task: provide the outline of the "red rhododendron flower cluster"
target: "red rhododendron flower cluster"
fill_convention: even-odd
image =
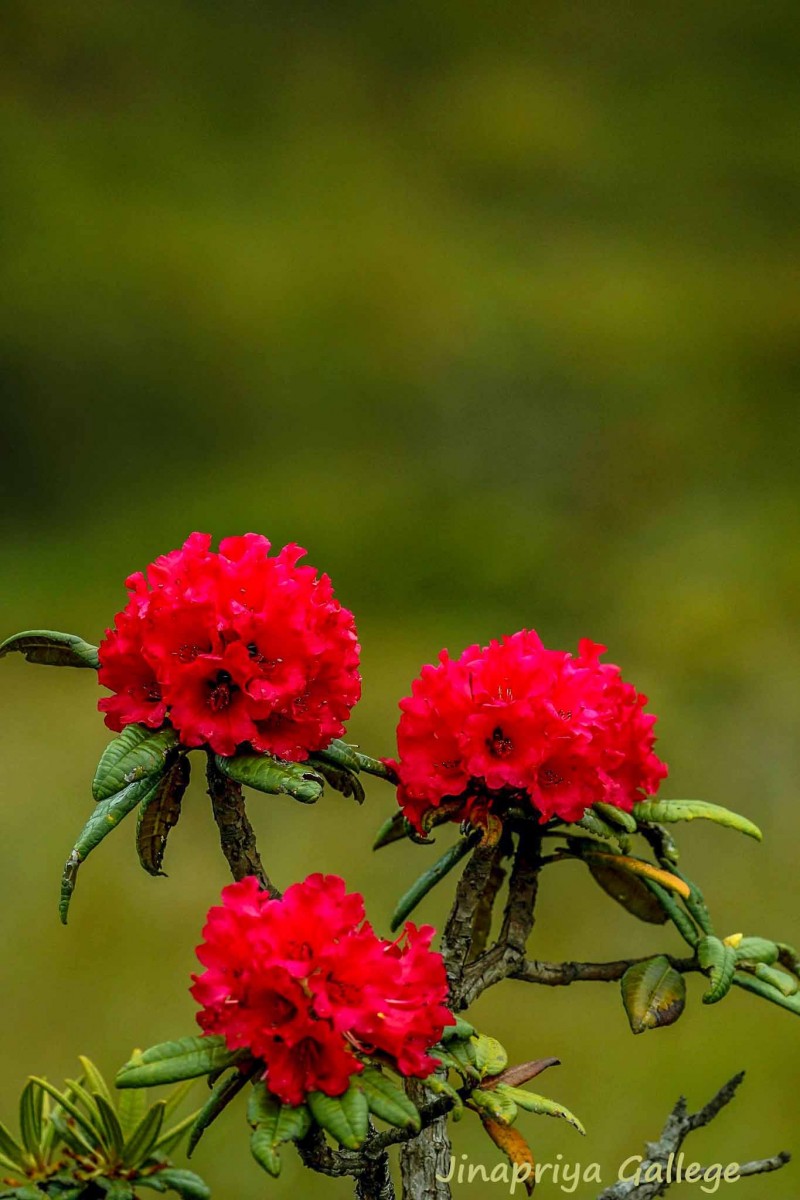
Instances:
[[[412,824],[421,829],[425,814],[446,802],[445,810],[451,819],[484,822],[488,811],[528,798],[543,821],[553,816],[576,821],[594,802],[603,801],[630,812],[635,801],[655,792],[668,770],[653,752],[655,717],[643,711],[648,699],[623,680],[618,667],[599,660],[606,648],[585,639],[580,642],[578,656],[545,648],[535,632],[524,630],[483,647],[472,645],[455,661],[443,650],[438,666],[426,665],[412,686],[412,695],[399,703],[402,713],[397,732],[399,761],[391,764],[399,776],[399,801]]]
[[[156,728],[171,722],[186,746],[206,745],[228,757],[242,744],[297,762],[342,734],[350,711],[360,697],[359,650],[353,615],[335,599],[329,577],[297,562],[306,552],[294,544],[269,557],[270,541],[253,533],[222,540],[218,554],[210,549],[211,536],[194,532],[180,549],[164,555],[125,582],[131,597],[100,646],[99,681],[116,694],[98,702],[108,727],[117,731],[134,722]]]
[[[252,876],[223,889],[221,906],[211,908],[197,955],[207,970],[195,978],[192,994],[202,1007],[197,1019],[205,1033],[222,1035],[230,1049],[247,1049],[264,1064],[266,1086],[286,1104],[298,1105],[315,1089],[335,1097],[347,1090],[351,1077],[364,1069],[359,1055],[382,1052],[402,1074],[426,1078],[438,1063],[427,1053],[454,1019],[444,1005],[448,985],[441,956],[429,950],[434,929],[407,924],[402,935],[392,943],[377,936],[365,919],[363,896],[347,893],[342,878],[315,874],[289,888],[281,899],[271,899]]]

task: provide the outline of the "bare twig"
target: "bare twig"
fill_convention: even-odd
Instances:
[[[559,963],[531,960],[524,961],[512,974],[513,979],[550,986],[566,986],[576,982],[594,981],[607,982],[618,982],[630,966],[649,960],[653,955],[637,958],[625,959],[606,962],[576,962],[572,961]],[[695,958],[680,958],[669,955],[664,955],[675,969],[682,973],[696,972],[701,970]]]
[[[678,1157],[683,1143],[688,1134],[711,1123],[732,1099],[744,1077],[744,1072],[740,1072],[725,1084],[705,1106],[696,1113],[688,1113],[685,1097],[680,1097],[668,1118],[657,1142],[647,1144],[644,1158],[634,1178],[622,1180],[602,1192],[596,1200],[655,1200],[664,1195],[670,1186],[680,1181],[680,1165]],[[738,1175],[764,1174],[781,1168],[791,1159],[788,1153],[783,1152],[767,1159],[757,1160],[739,1167]],[[712,1168],[704,1168],[701,1179],[710,1172]]]

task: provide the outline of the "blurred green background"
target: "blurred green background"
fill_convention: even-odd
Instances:
[[[627,676],[651,696],[671,774],[664,796],[698,796],[743,810],[764,827],[763,847],[713,827],[684,829],[684,866],[703,881],[724,933],[742,929],[798,941],[798,740],[798,499],[800,20],[795,3],[728,0],[636,6],[616,0],[588,4],[297,3],[11,0],[2,9],[0,283],[3,427],[2,633],[45,625],[97,639],[123,601],[123,577],[198,528],[220,535],[251,529],[303,544],[360,619],[365,687],[349,732],[375,754],[391,753],[397,703],[424,660],[529,625],[553,645],[573,647],[581,634],[606,642]],[[170,879],[150,880],[137,868],[130,829],[120,831],[83,870],[67,931],[56,920],[59,869],[89,809],[92,770],[106,739],[91,673],[44,671],[16,659],[3,662],[0,1105],[5,1120],[27,1071],[67,1074],[82,1051],[112,1071],[132,1048],[193,1030],[193,1006],[186,988],[203,916],[226,877],[202,787],[197,782],[166,857]],[[740,992],[707,1011],[694,978],[687,1014],[675,1028],[633,1039],[613,985],[547,990],[510,983],[483,998],[476,1016],[520,1057],[561,1056],[545,1088],[584,1117],[589,1137],[532,1116],[525,1124],[539,1159],[602,1163],[605,1180],[656,1131],[679,1090],[698,1104],[740,1066],[750,1074],[736,1107],[690,1146],[690,1156],[726,1164],[797,1144],[798,1022]],[[333,794],[314,810],[254,795],[250,805],[268,863],[281,885],[318,868],[347,875],[383,931],[394,900],[435,853],[415,846],[369,854],[372,834],[394,799],[376,782],[362,811]],[[532,954],[595,959],[679,947],[669,932],[637,924],[569,865],[546,877]],[[194,1161],[220,1197],[349,1196],[348,1184],[303,1174],[290,1153],[277,1185],[251,1165],[241,1111],[209,1132]],[[796,1166],[741,1191],[775,1200],[797,1197]],[[468,1121],[457,1129],[457,1150],[499,1161]],[[425,919],[442,920],[446,886],[421,909]],[[506,1194],[477,1184],[455,1195]]]

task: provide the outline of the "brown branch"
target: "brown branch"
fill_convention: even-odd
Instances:
[[[207,769],[208,793],[211,799],[214,818],[219,829],[221,847],[235,882],[253,874],[274,899],[280,897],[280,891],[271,881],[263,865],[257,848],[255,834],[247,815],[241,786],[228,778],[218,770],[209,751]]]
[[[655,1200],[664,1195],[668,1188],[679,1181],[674,1167],[683,1142],[690,1133],[711,1123],[733,1098],[745,1074],[741,1072],[726,1083],[704,1107],[694,1114],[688,1112],[685,1097],[679,1099],[668,1117],[658,1142],[646,1144],[646,1154],[638,1169],[639,1184],[635,1178],[620,1181],[600,1194],[596,1200]],[[784,1151],[777,1155],[745,1164],[739,1168],[739,1176],[769,1173],[780,1168],[790,1161],[790,1155]],[[712,1168],[704,1168],[700,1183]]]
[[[531,960],[524,961],[512,974],[513,979],[550,986],[566,986],[576,982],[592,981],[609,982],[619,981],[631,965],[650,960],[652,954],[638,958],[626,959],[604,962],[567,962],[559,963]],[[664,955],[675,969],[682,973],[687,973],[701,970],[695,958],[680,958],[669,955]]]
[[[528,938],[533,927],[539,875],[541,835],[538,829],[529,825],[521,825],[518,835],[518,841],[501,932],[494,945],[463,970],[459,986],[452,996],[454,1007],[459,1010],[469,1007],[484,990],[513,974],[522,963]]]
[[[461,975],[473,944],[475,921],[487,901],[491,902],[497,895],[497,869],[507,849],[502,838],[498,845],[491,847],[477,846],[470,857],[458,883],[454,900],[442,937],[441,950],[446,965],[451,993],[455,993],[460,983]]]

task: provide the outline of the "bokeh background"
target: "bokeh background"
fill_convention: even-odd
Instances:
[[[0,337],[3,417],[0,588],[3,634],[29,627],[66,628],[95,641],[123,600],[123,577],[197,528],[219,535],[251,529],[304,544],[360,620],[365,688],[349,733],[376,754],[392,752],[397,700],[436,652],[531,625],[556,647],[595,637],[651,700],[672,774],[663,795],[704,797],[746,812],[764,827],[763,846],[716,828],[685,827],[684,866],[703,881],[721,927],[800,940],[797,870],[800,697],[798,500],[800,17],[788,0],[631,5],[624,2],[291,4],[11,0],[2,8]],[[137,868],[130,829],[122,828],[83,869],[68,930],[56,923],[59,869],[89,809],[92,768],[106,740],[90,672],[48,671],[15,659],[2,662],[2,767],[0,1104],[4,1121],[29,1070],[62,1079],[83,1051],[112,1072],[132,1048],[193,1030],[193,1006],[186,988],[203,915],[226,878],[201,783],[196,783],[167,855],[168,879],[153,881]],[[484,998],[475,1015],[519,1056],[560,1055],[545,1088],[584,1117],[589,1137],[532,1116],[525,1126],[540,1159],[602,1164],[605,1180],[654,1133],[680,1090],[698,1105],[740,1066],[750,1075],[735,1108],[689,1147],[694,1157],[725,1163],[800,1145],[797,1139],[798,1022],[741,992],[706,1010],[695,978],[686,1015],[675,1028],[632,1038],[613,984],[551,990],[510,983]],[[250,803],[267,862],[282,885],[316,868],[346,874],[385,931],[393,902],[436,852],[408,846],[370,854],[371,835],[394,801],[377,781],[362,811],[333,794],[314,810],[255,795]],[[547,876],[532,952],[539,957],[597,958],[679,948],[670,932],[638,925],[569,865]],[[220,1197],[349,1196],[348,1184],[305,1175],[287,1152],[284,1178],[272,1183],[250,1162],[242,1112],[212,1128],[194,1160]],[[794,1166],[741,1192],[794,1200],[799,1180]],[[457,1129],[457,1151],[500,1161],[468,1121]],[[441,921],[447,886],[420,913]],[[506,1194],[476,1183],[456,1195]]]

